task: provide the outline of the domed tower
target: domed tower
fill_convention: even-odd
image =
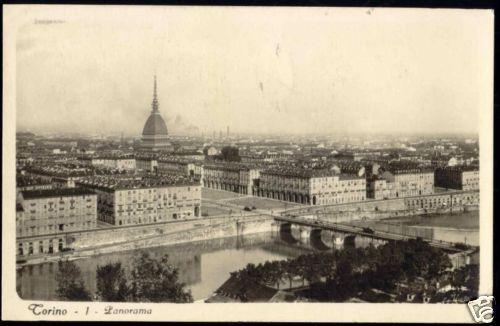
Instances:
[[[151,113],[146,122],[143,129],[142,136],[142,147],[146,149],[150,149],[154,150],[163,149],[170,147],[170,143],[168,141],[168,133],[166,124],[159,112],[159,104],[157,96],[157,86],[156,75],[154,78],[154,92],[152,104],[152,109]]]

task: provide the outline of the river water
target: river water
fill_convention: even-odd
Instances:
[[[475,246],[479,246],[479,211],[471,211],[469,212],[462,212],[458,213],[421,216],[416,216],[396,218],[386,219],[381,222],[401,224],[418,227],[433,228],[434,239],[452,242],[460,242]]]
[[[169,261],[178,268],[180,280],[185,283],[192,293],[194,300],[198,300],[209,297],[218,287],[224,283],[232,272],[244,267],[249,263],[259,264],[269,260],[280,260],[306,253],[313,251],[312,247],[305,244],[288,244],[276,233],[269,232],[259,234],[202,241],[191,243],[146,249],[154,257],[160,257],[165,254],[169,254]],[[477,212],[456,214],[452,216],[443,215],[425,218],[409,218],[391,219],[390,221],[409,225],[430,226],[434,227],[434,235],[438,235],[446,240],[463,242],[463,236],[468,237],[467,243],[474,244],[478,239],[479,216]],[[41,264],[25,266],[17,272],[17,290],[21,298],[37,300],[57,300],[55,292],[57,285],[55,278],[58,268],[57,262],[50,262]],[[95,277],[96,266],[112,262],[121,262],[126,269],[130,267],[134,259],[138,254],[137,250],[103,255],[78,260],[74,261],[80,268],[86,286],[92,294],[96,290]],[[371,242],[356,238],[356,246],[366,246]]]
[[[280,260],[299,255],[311,251],[305,248],[289,246],[280,242],[272,232],[258,234],[202,241],[192,243],[145,249],[154,257],[160,257],[165,254],[169,254],[169,261],[178,268],[180,280],[185,283],[192,293],[194,300],[199,300],[209,296],[228,279],[230,272],[243,268],[249,263],[257,264],[269,260]],[[17,271],[17,290],[21,298],[25,299],[46,300],[57,300],[55,290],[57,286],[55,278],[58,268],[57,262],[49,262],[36,265],[28,265]],[[95,278],[96,266],[112,262],[121,262],[126,269],[130,267],[134,259],[138,254],[137,250],[103,255],[76,260],[75,263],[80,267],[86,287],[93,293],[96,289]]]

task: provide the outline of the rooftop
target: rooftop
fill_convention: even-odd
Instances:
[[[149,136],[160,135],[164,136],[168,135],[166,123],[165,122],[158,111],[151,113],[144,126],[142,135],[145,136]]]
[[[217,169],[229,171],[238,171],[243,170],[258,169],[263,168],[257,164],[246,163],[230,162],[225,162],[223,163],[212,163],[204,164],[204,169]]]
[[[262,174],[275,175],[294,177],[305,178],[322,177],[326,177],[338,175],[334,170],[326,169],[310,169],[283,167],[266,169]]]
[[[137,189],[150,188],[173,187],[178,186],[199,185],[199,182],[193,180],[183,175],[177,174],[173,175],[143,176],[142,177],[136,176],[123,177],[105,176],[96,176],[83,178],[77,182],[79,186],[86,187],[108,191],[123,189]]]
[[[430,173],[434,172],[434,169],[427,167],[422,167],[417,164],[413,164],[405,162],[405,163],[400,164],[396,163],[388,164],[385,165],[380,167],[381,172],[382,171],[386,171],[390,172],[394,174],[403,174],[424,173]]]
[[[171,163],[175,163],[184,164],[195,163],[199,161],[183,157],[162,156],[161,156],[158,158],[158,162]]]
[[[22,196],[25,200],[32,199],[42,198],[59,197],[70,197],[75,196],[92,195],[96,194],[92,191],[87,189],[79,188],[62,188],[60,189],[34,190],[21,191]]]
[[[240,278],[236,275],[232,275],[229,279],[216,290],[216,293],[239,301],[252,302],[266,302],[270,300],[278,291],[277,289],[274,289],[244,277]]]
[[[44,185],[51,184],[51,183],[41,178],[36,177],[32,177],[21,175],[17,175],[16,178],[16,186],[19,187],[37,185]]]
[[[479,167],[477,166],[446,166],[448,167],[444,167],[436,169],[436,171],[440,171],[459,172],[478,171],[479,171]]]

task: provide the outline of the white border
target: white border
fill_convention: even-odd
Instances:
[[[55,306],[73,311],[80,311],[79,315],[70,314],[60,317],[34,317],[27,309],[28,305],[36,301],[22,301],[16,293],[15,252],[15,186],[15,110],[16,60],[15,49],[16,32],[20,26],[41,14],[49,15],[55,19],[68,17],[89,20],[98,19],[91,14],[97,10],[94,6],[5,5],[4,10],[4,37],[3,46],[4,54],[3,69],[4,73],[3,106],[3,151],[2,272],[2,318],[9,320],[105,320],[192,321],[297,321],[320,322],[342,321],[347,322],[445,322],[452,323],[473,322],[466,304],[365,304],[361,303],[343,304],[328,303],[222,304],[110,304],[116,307],[153,308],[153,315],[103,315],[104,309],[110,303],[91,303],[91,311],[99,311],[99,314],[84,315],[85,308],[89,303],[51,302],[42,303],[49,307]],[[480,238],[481,245],[480,256],[480,294],[492,294],[493,246],[492,230],[493,212],[493,17],[493,10],[448,10],[453,14],[475,15],[484,25],[485,32],[491,39],[482,40],[478,45],[485,55],[481,72],[484,83],[470,86],[484,89],[485,95],[480,110],[480,158],[481,164],[480,175],[481,183]],[[99,6],[98,11],[106,11],[110,20],[120,18],[124,15],[145,15],[152,10],[191,10],[198,14],[211,10],[264,10],[268,13],[281,10],[366,10],[367,8],[274,8],[188,7],[167,8],[163,7],[115,6]],[[404,10],[409,13],[423,9],[386,9],[378,8],[375,10]]]

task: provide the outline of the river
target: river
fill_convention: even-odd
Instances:
[[[313,251],[308,245],[287,244],[275,233],[270,232],[259,234],[225,238],[146,249],[155,257],[160,257],[168,253],[170,262],[179,269],[179,278],[191,290],[194,300],[200,300],[208,297],[228,278],[231,272],[242,268],[249,263],[257,264],[270,260],[280,260]],[[433,226],[434,234],[445,239],[463,242],[464,236],[469,238],[467,243],[474,244],[479,241],[478,233],[479,217],[478,212],[426,217],[397,218],[384,221],[422,226]],[[17,290],[22,299],[47,300],[57,300],[55,290],[57,286],[55,278],[58,268],[57,262],[49,262],[36,265],[28,265],[17,271]],[[93,293],[96,289],[95,278],[96,267],[107,263],[120,261],[126,269],[130,267],[133,260],[137,255],[138,251],[129,251],[103,255],[78,260],[74,261],[81,269],[84,281],[88,289]],[[355,246],[363,246],[368,245],[370,241],[358,240]]]
[[[286,244],[280,243],[272,233],[270,232],[238,237],[232,237],[147,249],[153,257],[160,257],[165,254],[169,254],[169,261],[179,269],[179,278],[191,290],[194,300],[199,300],[210,296],[229,276],[231,272],[243,268],[249,263],[257,264],[269,260],[280,260],[299,255],[311,251],[304,248],[287,246]],[[17,290],[21,298],[25,299],[46,300],[57,300],[55,290],[57,286],[55,278],[58,268],[57,262],[49,262],[36,265],[28,265],[17,271]],[[128,251],[75,260],[76,264],[80,267],[86,287],[92,292],[96,291],[95,276],[96,267],[107,263],[120,261],[125,268],[129,268],[133,260],[137,255],[138,251]]]
[[[434,239],[451,242],[460,242],[475,246],[479,246],[479,211],[472,211],[449,214],[439,214],[423,216],[416,216],[384,219],[383,222],[398,223],[411,226],[422,227],[428,227],[433,229]]]

